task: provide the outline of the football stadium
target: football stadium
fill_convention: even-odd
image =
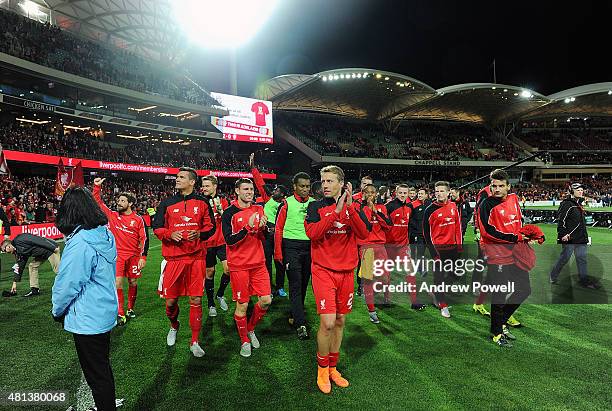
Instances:
[[[587,2],[565,11],[552,4],[472,5],[473,9],[443,2],[254,0],[250,1],[0,0],[0,334],[0,409],[67,410],[360,409],[610,409],[612,248],[612,74],[606,58],[608,5]]]

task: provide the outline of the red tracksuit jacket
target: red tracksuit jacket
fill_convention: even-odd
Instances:
[[[432,257],[439,256],[441,250],[456,250],[462,243],[462,237],[460,216],[455,203],[449,200],[445,203],[433,202],[425,209],[423,220],[423,234],[425,243],[430,250]]]
[[[109,220],[108,226],[115,239],[116,247],[118,255],[126,258],[136,256],[146,257],[149,243],[147,230],[143,218],[133,211],[130,215],[122,215],[115,211],[110,210],[101,198],[101,187],[94,184],[93,191],[93,196],[97,203]]]
[[[222,216],[222,229],[227,251],[227,263],[231,271],[242,270],[247,270],[265,265],[265,258],[263,246],[264,232],[267,228],[264,224],[260,229],[259,224],[260,219],[264,216],[264,210],[262,206],[257,204],[253,204],[246,208],[241,208],[236,204],[231,204]],[[253,229],[249,226],[248,221],[253,214],[257,214]]]
[[[205,250],[202,246],[202,242],[210,238],[215,232],[214,215],[209,203],[209,198],[194,192],[186,196],[178,194],[163,200],[157,208],[152,227],[156,236],[162,241],[162,255],[167,260],[200,259],[205,257]],[[200,231],[200,237],[192,241],[186,239],[188,230],[195,230]],[[173,241],[170,237],[173,231],[183,231],[183,240],[179,242]]]
[[[512,254],[512,245],[522,241],[522,235],[518,232],[522,227],[522,215],[518,198],[516,194],[510,193],[505,200],[490,196],[483,200],[478,208],[478,221],[481,238],[480,243],[489,264],[506,265],[515,263]]]
[[[218,207],[220,206],[221,210],[225,211],[229,206],[229,202],[225,197],[221,197],[217,195],[217,196],[210,198],[209,202],[209,206],[213,209],[215,225],[216,229],[214,235],[207,240],[202,242],[202,245],[205,249],[225,245],[225,241],[223,236],[222,227],[222,214],[219,213]]]
[[[336,203],[333,198],[324,198],[318,201],[310,202],[305,222],[306,235],[311,239],[311,256],[313,266],[319,266],[332,271],[343,272],[354,270],[358,263],[357,238],[364,239],[368,237],[371,226],[363,213],[345,205],[339,215],[335,213]]]
[[[366,239],[357,238],[357,245],[376,244],[385,244],[387,241],[387,236],[393,224],[387,213],[387,209],[384,205],[380,204],[375,205],[377,212],[375,213],[368,207],[361,204],[357,204],[356,210],[361,210],[371,225],[371,231]],[[353,203],[354,206],[357,203]]]
[[[409,229],[408,229],[410,217],[412,212],[412,208],[409,201],[403,202],[396,198],[386,204],[387,213],[392,222],[392,227],[387,233],[386,239],[388,244],[405,245],[409,243]]]

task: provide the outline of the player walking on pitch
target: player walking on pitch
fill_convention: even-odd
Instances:
[[[124,310],[123,278],[127,278],[129,283],[128,292],[128,304],[127,317],[135,318],[134,308],[137,294],[137,281],[141,276],[142,270],[145,266],[149,243],[148,235],[144,221],[132,208],[136,202],[135,194],[124,192],[117,195],[117,211],[113,211],[108,208],[101,197],[101,188],[105,178],[97,178],[94,180],[93,197],[109,220],[109,228],[115,238],[117,254],[116,271],[116,285],[119,304],[117,324],[121,326],[126,323],[126,316]]]
[[[224,213],[222,217],[223,236],[227,245],[227,258],[233,295],[236,305],[234,317],[241,342],[240,356],[249,357],[253,348],[259,348],[260,344],[255,334],[254,330],[258,322],[263,318],[271,303],[271,289],[269,277],[265,264],[265,256],[262,242],[267,221],[263,208],[257,204],[253,204],[254,196],[254,185],[250,179],[243,178],[236,181],[235,186],[235,192],[238,198]],[[252,295],[258,296],[258,301],[255,305],[252,315],[247,323],[247,308]]]
[[[321,181],[324,198],[309,204],[305,223],[306,233],[311,241],[312,271],[312,283],[320,321],[317,337],[318,352],[317,357],[318,366],[317,385],[323,393],[331,393],[331,381],[341,387],[348,387],[349,382],[336,370],[345,322],[345,317],[352,309],[354,293],[354,271],[358,262],[357,238],[366,239],[370,230],[370,225],[363,213],[352,207],[352,187],[349,182],[342,193],[345,179],[343,170],[336,166],[326,166],[321,171]]]
[[[201,299],[203,290],[205,258],[201,242],[210,238],[216,231],[213,212],[209,204],[209,198],[201,196],[194,191],[198,173],[193,168],[181,167],[177,175],[175,187],[179,192],[159,203],[152,226],[155,234],[162,241],[162,254],[166,262],[160,281],[161,288],[160,293],[166,300],[166,314],[171,324],[167,337],[167,346],[175,345],[179,324],[178,317],[179,313],[178,298],[182,296],[188,296],[190,304],[190,326],[192,333],[190,349],[194,356],[202,357],[205,353],[199,344],[199,334],[201,329],[202,315]]]

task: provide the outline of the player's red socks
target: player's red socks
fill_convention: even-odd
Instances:
[[[129,285],[128,292],[128,310],[132,310],[134,308],[137,294],[137,285]]]
[[[178,329],[179,325],[178,319],[179,313],[179,308],[178,303],[173,306],[166,305],[166,314],[171,323],[172,328],[177,329]]]
[[[416,276],[411,275],[407,275],[406,277],[406,281],[409,285],[410,289],[410,295],[411,303],[413,304],[417,304],[417,299],[416,280]]]
[[[373,304],[367,304],[367,308],[369,312],[373,312],[376,311],[375,305]]]
[[[123,289],[121,288],[117,288],[118,304],[119,302],[118,309],[118,314],[119,316],[123,316],[125,315],[124,310],[124,296]]]
[[[318,366],[324,368],[329,366],[330,364],[330,356],[328,355],[323,356],[317,352],[317,360]]]
[[[363,290],[365,301],[368,307],[369,312],[370,311],[374,311],[374,300],[373,281],[364,279],[362,285],[363,283]],[[372,306],[372,309],[370,309],[370,306]]]
[[[234,315],[234,317],[236,324],[239,336],[241,340],[241,343],[249,343],[250,341],[247,334],[247,320],[246,316],[241,317],[236,315]]]
[[[202,306],[198,305],[190,304],[190,321],[189,321],[192,334],[191,344],[199,341],[199,336],[201,328],[202,320]]]
[[[331,368],[335,368],[337,365],[339,358],[339,352],[334,353],[330,352],[329,355],[329,367]]]
[[[255,306],[248,323],[248,332],[253,331],[258,323],[263,317],[267,311],[267,309],[265,310],[261,308],[259,303],[256,303]]]

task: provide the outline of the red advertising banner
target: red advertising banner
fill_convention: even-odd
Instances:
[[[62,234],[53,223],[43,223],[41,224],[35,224],[16,226],[11,226],[11,233],[10,237],[12,241],[15,237],[20,234],[27,233],[35,235],[46,238],[54,239],[58,239],[63,238]]]
[[[265,143],[269,143],[269,144],[273,143],[273,138],[271,137],[252,136],[248,135],[228,133],[223,133],[223,139],[241,142],[250,142]]]
[[[61,157],[64,166],[71,167],[75,167],[80,161],[83,168],[113,171],[132,172],[136,172],[173,175],[178,173],[178,168],[158,166],[121,163],[65,157]],[[57,166],[60,160],[59,156],[48,155],[24,152],[4,150],[5,160],[32,163],[45,164]],[[249,178],[253,175],[248,172],[209,170],[197,170],[198,175],[203,176],[213,174],[218,177],[237,178]],[[276,174],[269,173],[262,173],[265,180],[276,180]]]

